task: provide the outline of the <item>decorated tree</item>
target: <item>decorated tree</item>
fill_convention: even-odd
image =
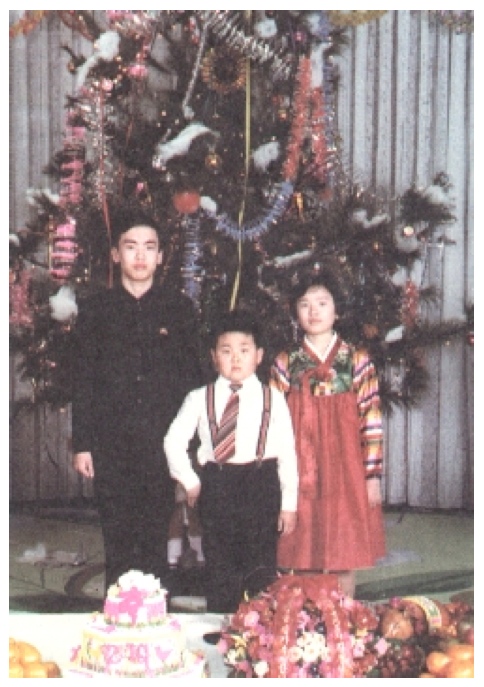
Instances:
[[[54,190],[31,192],[32,217],[28,225],[10,236],[11,350],[21,354],[20,374],[32,382],[34,393],[30,402],[64,406],[70,400],[70,345],[78,298],[85,293],[114,284],[110,259],[112,206],[126,198],[149,209],[171,237],[160,277],[186,292],[197,306],[205,334],[216,311],[241,306],[255,309],[267,325],[268,345],[265,363],[296,335],[287,303],[288,290],[303,270],[319,270],[327,262],[339,270],[349,306],[342,333],[350,341],[369,347],[378,367],[385,406],[416,403],[426,381],[423,349],[470,329],[472,309],[466,322],[427,323],[422,305],[439,296],[412,275],[415,262],[426,264],[429,245],[449,246],[444,227],[454,221],[449,191],[452,183],[442,172],[424,188],[409,187],[399,198],[390,198],[387,189],[365,189],[342,164],[341,145],[335,125],[334,105],[338,79],[335,57],[346,47],[346,26],[377,17],[386,11],[124,10],[55,10],[62,20],[92,42],[92,53],[86,57],[65,46],[76,85],[75,95],[67,97],[63,145],[44,170],[54,183]],[[48,11],[28,11],[10,33],[31,30]],[[464,10],[457,30],[467,30],[471,19]]]

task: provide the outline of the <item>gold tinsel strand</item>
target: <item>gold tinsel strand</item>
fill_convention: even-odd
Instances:
[[[356,26],[370,21],[379,18],[389,10],[328,10],[327,13],[332,24],[339,26]]]
[[[9,28],[9,37],[12,38],[20,34],[26,35],[32,31],[42,20],[49,10],[25,10],[21,19],[13,24]]]

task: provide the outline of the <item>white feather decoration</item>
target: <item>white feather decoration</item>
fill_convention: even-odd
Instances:
[[[52,190],[47,187],[43,189],[35,189],[31,188],[27,189],[26,194],[27,203],[30,205],[35,206],[39,204],[39,199],[43,196],[47,198],[53,205],[59,205],[60,200],[60,196],[52,191]]]
[[[356,223],[361,224],[362,228],[367,229],[377,227],[381,224],[389,222],[390,217],[386,214],[375,215],[371,220],[368,219],[367,210],[365,209],[362,209],[353,211],[352,218]]]
[[[314,251],[309,249],[287,256],[279,256],[275,257],[273,261],[273,265],[277,268],[287,268],[292,266],[311,257]]]
[[[401,340],[403,337],[404,332],[404,328],[403,325],[399,325],[388,332],[385,337],[385,341],[389,343]]]
[[[437,184],[433,184],[425,189],[423,192],[423,196],[425,197],[433,203],[439,205],[447,205],[449,202],[449,198],[444,188]]]
[[[115,31],[107,31],[99,36],[94,45],[94,54],[90,57],[81,65],[77,71],[76,84],[76,90],[82,87],[91,69],[102,59],[109,62],[113,60],[118,55],[120,38],[119,34]]]
[[[217,210],[217,204],[211,197],[207,196],[201,196],[200,201],[200,207],[210,215],[216,214]]]
[[[255,167],[259,170],[264,171],[266,170],[270,163],[277,159],[280,153],[280,144],[276,140],[262,145],[254,151],[252,155]]]
[[[191,144],[196,137],[208,133],[216,133],[204,125],[199,123],[191,123],[186,127],[173,139],[165,143],[157,144],[155,158],[158,165],[163,165],[172,158],[178,156],[183,155],[187,153]]]
[[[254,32],[257,37],[261,39],[269,39],[273,37],[277,34],[277,26],[276,22],[272,19],[267,19],[267,18],[256,23],[254,27]]]
[[[310,58],[311,64],[311,85],[313,89],[322,88],[323,84],[323,77],[324,73],[323,68],[323,53],[326,46],[323,42],[312,46]]]
[[[72,287],[63,285],[55,295],[49,298],[49,302],[51,310],[51,317],[55,320],[61,322],[67,321],[77,314],[78,308],[75,297],[75,293]]]

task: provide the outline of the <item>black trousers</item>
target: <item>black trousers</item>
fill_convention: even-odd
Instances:
[[[245,592],[252,597],[276,579],[276,556],[278,533],[277,525],[281,502],[281,492],[276,459],[267,459],[258,464],[257,462],[241,465],[207,463],[202,469],[201,481],[202,485],[199,504],[202,529],[202,543],[206,566],[206,588],[207,608],[208,612],[227,613],[235,612]]]
[[[174,507],[174,490],[171,484],[136,484],[128,493],[112,494],[103,494],[101,489],[96,495],[97,507],[99,513],[104,545],[106,590],[112,584],[116,582],[120,575],[132,569],[140,570],[146,574],[150,573],[159,578],[163,586],[170,592],[170,575],[167,556],[168,527]]]

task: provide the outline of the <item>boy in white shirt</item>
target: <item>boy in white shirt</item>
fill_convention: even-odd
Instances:
[[[253,596],[276,578],[276,554],[278,537],[293,532],[296,520],[298,481],[297,462],[291,417],[283,393],[262,384],[255,373],[264,354],[259,325],[249,312],[235,310],[221,315],[212,333],[211,357],[218,376],[215,382],[192,391],[186,397],[164,440],[164,446],[171,475],[185,487],[189,505],[194,506],[197,502],[202,525],[202,537],[207,577],[207,611],[212,612],[233,613],[246,592]],[[200,442],[197,456],[201,469],[201,478],[194,472],[188,453],[188,446],[196,431]],[[222,418],[228,399],[231,398],[228,424]],[[231,391],[231,384],[242,388]],[[236,424],[235,438],[231,423]]]

